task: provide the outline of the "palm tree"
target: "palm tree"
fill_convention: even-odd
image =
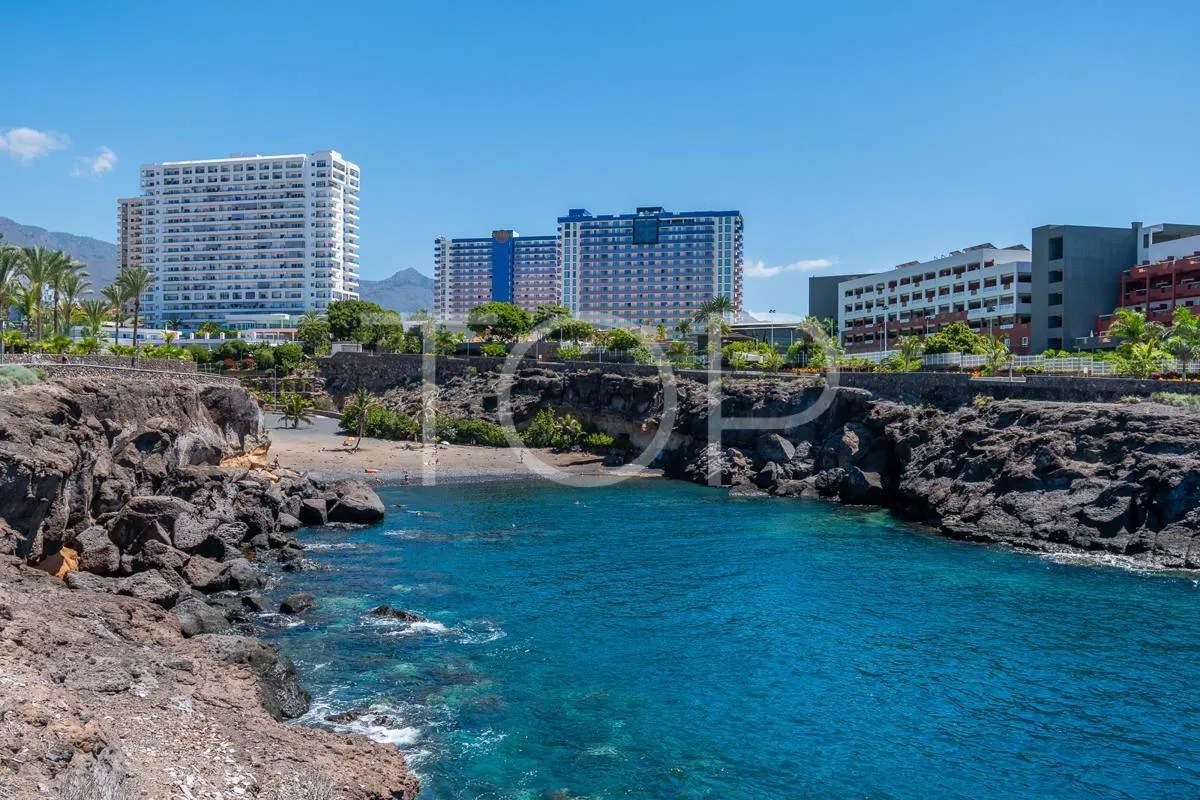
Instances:
[[[17,308],[22,314],[27,338],[34,339],[33,321],[41,299],[41,293],[32,286],[18,284],[18,289],[15,296]]]
[[[149,290],[153,283],[155,277],[142,265],[132,265],[122,269],[117,279],[126,297],[133,302],[133,348],[132,364],[135,368],[139,363],[138,332],[141,300],[144,293]]]
[[[55,278],[61,253],[40,247],[23,247],[23,270],[32,292],[37,301],[34,311],[35,316],[34,333],[37,340],[42,339],[42,300],[45,289]]]
[[[14,303],[21,288],[19,281],[19,276],[21,272],[21,251],[17,248],[0,246],[0,361],[5,353],[4,334],[9,315],[9,309]]]
[[[1148,321],[1145,314],[1141,311],[1130,309],[1119,309],[1114,313],[1113,320],[1108,329],[1108,335],[1122,339],[1126,344],[1157,342],[1162,339],[1165,332],[1163,326],[1157,323]]]
[[[731,330],[724,316],[733,312],[733,305],[731,300],[728,296],[720,295],[702,304],[692,317],[698,325],[703,325],[710,335],[710,341],[729,334]]]
[[[923,364],[920,358],[924,345],[920,338],[916,336],[904,336],[897,344],[897,351],[889,361],[889,366],[899,372],[910,372],[918,370]]]
[[[90,283],[87,279],[87,273],[79,270],[66,272],[60,283],[62,312],[63,312],[62,333],[68,335],[72,321],[80,296],[91,291]]]
[[[692,321],[686,318],[684,318],[678,322],[674,328],[675,331],[681,339],[686,339],[690,334],[692,330]]]
[[[91,336],[98,337],[101,328],[109,313],[111,306],[107,299],[91,298],[80,301],[79,305]]]
[[[86,276],[83,265],[61,251],[55,251],[53,255],[51,272],[48,283],[52,293],[51,309],[52,313],[52,335],[57,336],[63,333],[63,328],[60,324],[60,300],[65,284],[72,276],[82,274]]]
[[[359,388],[348,402],[344,406],[344,412],[348,412],[357,423],[357,438],[353,451],[358,450],[365,432],[369,412],[380,405],[379,401],[364,388]]]
[[[127,300],[124,289],[117,281],[103,288],[101,295],[108,305],[108,311],[112,314],[115,325],[115,336],[114,343],[119,344],[119,335],[125,312],[124,306]]]
[[[988,338],[985,343],[985,361],[988,374],[993,375],[1012,361],[1012,354],[1007,343],[999,338]]]
[[[292,420],[294,428],[298,428],[300,422],[311,423],[311,418],[307,413],[312,407],[312,403],[306,398],[294,392],[284,392],[281,396],[281,402],[283,410],[283,420],[286,426],[287,421]]]
[[[1123,346],[1125,351],[1120,365],[1122,373],[1141,378],[1148,376],[1162,368],[1162,362],[1170,356],[1155,340],[1127,344]]]
[[[1184,380],[1187,380],[1188,365],[1200,359],[1200,342],[1186,335],[1179,335],[1173,334],[1164,344],[1164,350],[1179,362]]]

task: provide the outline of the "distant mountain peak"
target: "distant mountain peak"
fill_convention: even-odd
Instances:
[[[93,291],[97,292],[115,279],[118,267],[117,245],[90,237],[61,232],[55,232],[36,226],[21,224],[9,218],[0,216],[0,234],[4,243],[24,247],[40,246],[63,251],[76,260],[86,265]]]
[[[403,312],[409,312],[421,309],[431,310],[433,305],[434,279],[410,267],[399,270],[390,276],[380,280],[360,280],[360,299],[377,303],[385,308]]]

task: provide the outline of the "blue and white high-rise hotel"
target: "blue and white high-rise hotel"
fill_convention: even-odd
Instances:
[[[668,212],[659,207],[640,207],[634,214],[594,215],[583,209],[572,209],[558,220],[557,237],[520,237],[508,230],[497,231],[488,239],[435,239],[435,307],[442,319],[462,320],[473,307],[494,300],[507,300],[533,312],[539,304],[562,304],[580,318],[602,321],[613,318],[631,322],[672,325],[692,316],[703,303],[720,295],[731,298],[737,317],[742,307],[743,219],[738,211]]]

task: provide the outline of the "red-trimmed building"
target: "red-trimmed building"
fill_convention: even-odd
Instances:
[[[1162,224],[1142,229],[1138,252],[1140,263],[1121,272],[1118,308],[1133,309],[1144,312],[1149,320],[1168,324],[1177,306],[1193,308],[1193,313],[1200,314],[1200,226],[1188,225]],[[1112,322],[1112,313],[1097,316],[1096,329],[1102,336]]]

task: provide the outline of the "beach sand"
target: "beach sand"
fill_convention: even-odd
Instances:
[[[522,449],[451,445],[427,449],[418,443],[381,440],[364,437],[357,451],[351,451],[355,438],[339,434],[337,420],[313,416],[311,425],[302,423],[298,429],[284,426],[278,414],[266,414],[266,426],[272,442],[267,458],[269,463],[277,459],[280,465],[325,480],[353,477],[375,482],[404,482],[406,475],[416,485],[428,480],[438,483],[454,483],[495,480],[535,479],[534,462],[538,461],[555,471],[556,478],[587,484],[589,478],[606,478],[627,472],[603,467],[602,457],[589,453],[554,453],[544,449]],[[661,470],[643,470],[628,477],[658,477]]]

